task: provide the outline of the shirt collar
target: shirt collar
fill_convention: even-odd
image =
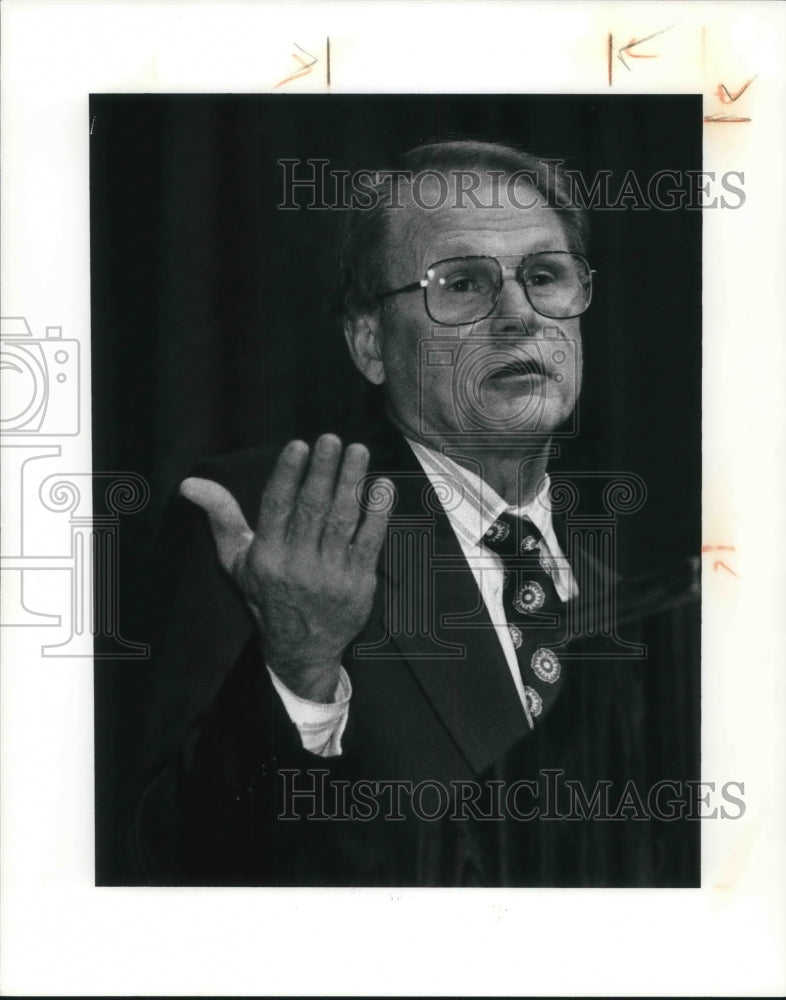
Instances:
[[[526,504],[513,508],[483,479],[448,456],[418,442],[407,438],[408,443],[439,495],[444,494],[443,504],[454,528],[465,541],[473,545],[478,545],[489,528],[505,510],[515,516],[528,517],[545,537],[551,532],[550,480],[548,474],[544,475],[534,498]]]

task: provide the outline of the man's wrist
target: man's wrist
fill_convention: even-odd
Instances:
[[[266,667],[273,686],[279,696],[290,719],[297,728],[304,749],[321,757],[341,756],[342,752],[342,736],[348,720],[349,706],[352,695],[351,682],[343,667],[339,668],[338,684],[334,700],[329,703],[306,700],[298,696],[288,689],[270,667]]]
[[[273,658],[265,658],[269,668],[291,693],[304,700],[313,702],[326,703],[334,702],[338,686],[341,666],[340,662],[326,664],[322,663],[318,666],[305,665],[299,662],[278,662]]]

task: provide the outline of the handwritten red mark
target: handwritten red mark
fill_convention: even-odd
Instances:
[[[704,116],[703,121],[706,123],[740,123],[749,122],[753,119],[749,117],[730,115],[714,114]]]
[[[631,68],[626,62],[624,56],[625,52],[631,58],[659,58],[658,54],[634,53],[632,49],[646,42],[671,29],[674,25],[671,26],[649,35],[641,39],[632,38],[628,43],[617,51],[617,57],[627,70],[631,72]],[[607,39],[607,64],[608,83],[611,87],[613,83],[613,58],[614,50],[612,33],[609,33]]]
[[[307,75],[311,73],[311,68],[318,62],[318,58],[309,53],[296,43],[293,43],[300,51],[312,61],[308,62],[296,53],[292,53],[293,58],[300,64],[301,68],[296,72],[278,82],[272,89],[276,89],[303,76]]]
[[[701,551],[704,553],[712,551],[736,551],[736,547],[728,545],[703,545]],[[715,559],[712,570],[717,571],[720,566],[739,579],[739,575],[724,561],[720,559]]]
[[[721,103],[726,105],[735,103],[740,96],[744,94],[756,78],[755,74],[754,76],[748,79],[736,93],[731,93],[727,87],[722,83],[718,84],[715,94]],[[718,113],[704,116],[704,122],[711,123],[734,123],[751,122],[751,117],[728,114]]]
[[[747,80],[739,90],[733,95],[723,83],[720,83],[716,91],[716,95],[722,104],[732,104],[747,90],[756,78],[757,74]]]
[[[625,62],[624,53],[630,58],[645,58],[649,59],[654,58],[658,58],[659,54],[636,53],[632,51],[635,47],[639,46],[664,33],[675,26],[672,25],[651,34],[641,39],[632,38],[627,44],[618,50],[617,57],[622,64],[630,71],[631,67]]]

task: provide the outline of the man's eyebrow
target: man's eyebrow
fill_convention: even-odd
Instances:
[[[492,253],[488,250],[481,250],[475,245],[458,243],[453,246],[443,247],[442,251],[433,251],[429,259],[429,264],[442,259],[449,259],[453,257],[475,256],[523,257],[530,254],[548,251],[568,250],[567,241],[563,238],[554,236],[536,241],[526,247],[511,253]],[[434,256],[435,253],[442,256]]]

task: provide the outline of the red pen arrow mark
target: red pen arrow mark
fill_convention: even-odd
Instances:
[[[703,545],[701,551],[704,553],[712,551],[736,551],[736,547],[729,545]],[[716,559],[713,564],[713,570],[717,571],[720,566],[739,579],[739,576],[727,563],[720,559]]]
[[[272,89],[276,89],[294,80],[311,73],[311,68],[318,62],[318,58],[309,53],[296,43],[292,43],[311,61],[304,60],[301,56],[296,53],[292,53],[293,58],[295,58],[301,67],[298,71],[278,82]]]
[[[664,33],[675,26],[673,25],[651,34],[641,39],[632,38],[627,44],[619,49],[617,53],[617,58],[630,72],[631,68],[625,61],[624,54],[627,54],[629,58],[659,58],[658,54],[633,53],[632,49]]]

